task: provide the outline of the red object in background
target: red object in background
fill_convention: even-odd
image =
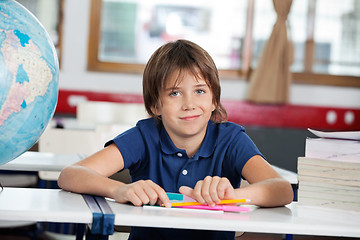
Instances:
[[[224,100],[222,102],[228,113],[228,120],[235,123],[246,126],[278,127],[285,128],[295,128],[304,129],[311,128],[319,130],[344,131],[360,131],[360,109],[353,109],[316,106],[307,106],[287,104],[282,105],[268,104],[255,104],[244,101],[238,101]],[[76,114],[76,104],[80,101],[88,100],[89,101],[100,101],[126,103],[142,103],[143,99],[141,95],[131,94],[104,93],[85,91],[60,90],[56,113],[74,115]]]
[[[78,102],[86,100],[91,101],[117,102],[122,103],[143,103],[143,99],[141,95],[131,94],[104,93],[98,92],[82,91],[64,90],[60,90],[58,100],[57,107],[55,112],[61,114],[68,114],[72,115],[76,114],[76,105]]]
[[[254,104],[247,102],[225,101],[223,103],[228,112],[228,116],[229,120],[243,125],[254,125],[268,127],[297,128],[305,129],[310,128],[322,130],[326,130],[351,131],[360,130],[360,109],[351,109],[314,106],[306,106],[286,104],[284,105],[260,104]]]

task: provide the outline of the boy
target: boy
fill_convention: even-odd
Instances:
[[[155,51],[145,67],[143,79],[143,96],[146,109],[151,118],[139,121],[136,126],[121,134],[107,143],[105,148],[91,156],[63,170],[58,181],[59,186],[66,190],[110,197],[121,203],[130,202],[136,206],[147,204],[153,205],[161,203],[170,208],[170,202],[165,192],[179,192],[192,198],[201,203],[212,206],[223,199],[244,198],[251,199],[251,204],[268,207],[285,205],[292,201],[293,193],[290,184],[279,176],[265,160],[255,145],[245,133],[241,126],[226,121],[227,114],[220,102],[220,85],[217,68],[208,53],[196,44],[185,40],[179,40],[164,45]],[[133,227],[129,239],[234,239],[234,232],[146,228]],[[125,168],[129,168],[132,180],[132,184],[125,184],[111,179],[107,177]],[[245,179],[251,184],[246,187],[240,188],[241,177]]]

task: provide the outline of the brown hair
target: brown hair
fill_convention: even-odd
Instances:
[[[149,115],[153,117],[159,117],[151,110],[157,106],[159,99],[159,91],[165,87],[166,82],[175,71],[179,71],[177,81],[181,78],[182,72],[189,71],[196,77],[201,76],[206,82],[213,94],[213,101],[216,107],[211,116],[211,120],[215,122],[222,122],[227,120],[227,113],[220,101],[221,88],[217,68],[212,58],[206,51],[196,44],[187,40],[176,40],[178,41],[166,43],[155,51],[146,65],[143,76],[143,96],[145,107]]]

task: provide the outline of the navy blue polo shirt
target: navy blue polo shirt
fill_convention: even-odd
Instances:
[[[177,148],[173,143],[162,124],[157,122],[154,118],[149,118],[138,122],[136,126],[119,135],[105,145],[115,143],[119,149],[124,159],[124,168],[129,169],[132,181],[151,179],[154,182],[163,187],[166,192],[178,192],[178,189],[182,186],[194,187],[197,181],[202,180],[207,176],[214,176],[227,177],[234,188],[240,187],[242,169],[248,160],[255,155],[262,155],[254,143],[246,134],[244,128],[236,124],[229,122],[216,124],[209,120],[205,137],[200,147],[194,156],[188,157],[185,150]],[[148,237],[153,235],[155,239],[189,239],[203,239],[205,235],[207,239],[234,239],[234,232],[209,231],[191,230],[168,229],[150,228],[142,228],[134,227],[132,231],[130,239],[153,239]]]

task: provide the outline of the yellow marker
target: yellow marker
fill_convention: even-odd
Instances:
[[[219,204],[218,202],[218,205],[228,204],[241,203],[247,203],[251,201],[252,200],[246,199],[230,199],[228,200],[221,200]],[[204,205],[198,202],[174,202],[176,203],[171,203],[171,206],[185,206],[200,205]],[[162,204],[160,205],[163,207],[166,205]]]

